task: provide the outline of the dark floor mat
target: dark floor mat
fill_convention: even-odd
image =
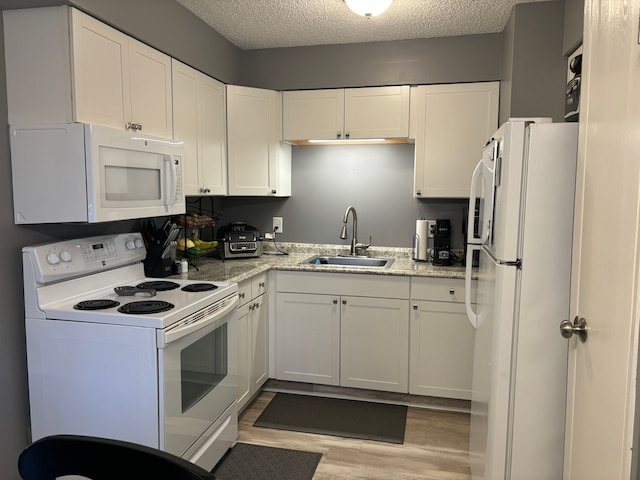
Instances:
[[[281,393],[277,393],[254,424],[254,426],[286,430],[379,441],[403,444],[406,422],[407,406],[360,401]]]
[[[322,457],[321,453],[308,452],[270,447],[241,443],[237,443],[213,470],[214,475],[219,480],[311,480]]]

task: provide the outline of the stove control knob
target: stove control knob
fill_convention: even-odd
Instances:
[[[58,254],[51,252],[53,253],[49,253],[46,258],[47,262],[51,265],[57,265],[60,261]]]
[[[142,248],[144,245],[143,241],[139,238],[135,240],[135,247],[138,248]]]
[[[70,251],[64,250],[60,253],[60,259],[64,262],[70,262],[72,258]]]
[[[134,240],[127,240],[126,243],[126,247],[128,250],[132,250],[136,248],[136,244]]]

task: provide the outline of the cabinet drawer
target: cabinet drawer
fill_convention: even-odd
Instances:
[[[252,298],[255,298],[263,294],[267,291],[267,273],[265,272],[260,274],[254,275],[251,279],[251,288]]]
[[[277,274],[277,292],[306,293],[312,293],[330,295],[343,295],[408,299],[410,281],[409,277],[401,276],[344,273],[322,272],[314,272],[310,273],[302,272],[282,271]]]
[[[242,306],[247,303],[252,299],[252,279],[247,279],[238,283],[239,306]]]
[[[465,279],[457,279],[426,277],[412,277],[411,284],[411,299],[418,300],[427,300],[458,303],[464,303],[465,299]],[[472,287],[471,298],[473,303],[475,303],[477,287],[477,281],[473,280],[471,283]]]

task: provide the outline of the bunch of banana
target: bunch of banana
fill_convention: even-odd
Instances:
[[[210,250],[216,247],[217,247],[218,243],[217,241],[204,241],[198,238],[197,234],[194,230],[191,237],[191,241],[195,244],[193,245],[197,247],[202,251]]]

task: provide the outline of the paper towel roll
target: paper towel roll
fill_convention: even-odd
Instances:
[[[414,238],[414,249],[413,256],[415,260],[420,260],[424,261],[428,260],[428,252],[427,248],[428,240],[428,220],[421,219],[416,221],[416,232]]]

